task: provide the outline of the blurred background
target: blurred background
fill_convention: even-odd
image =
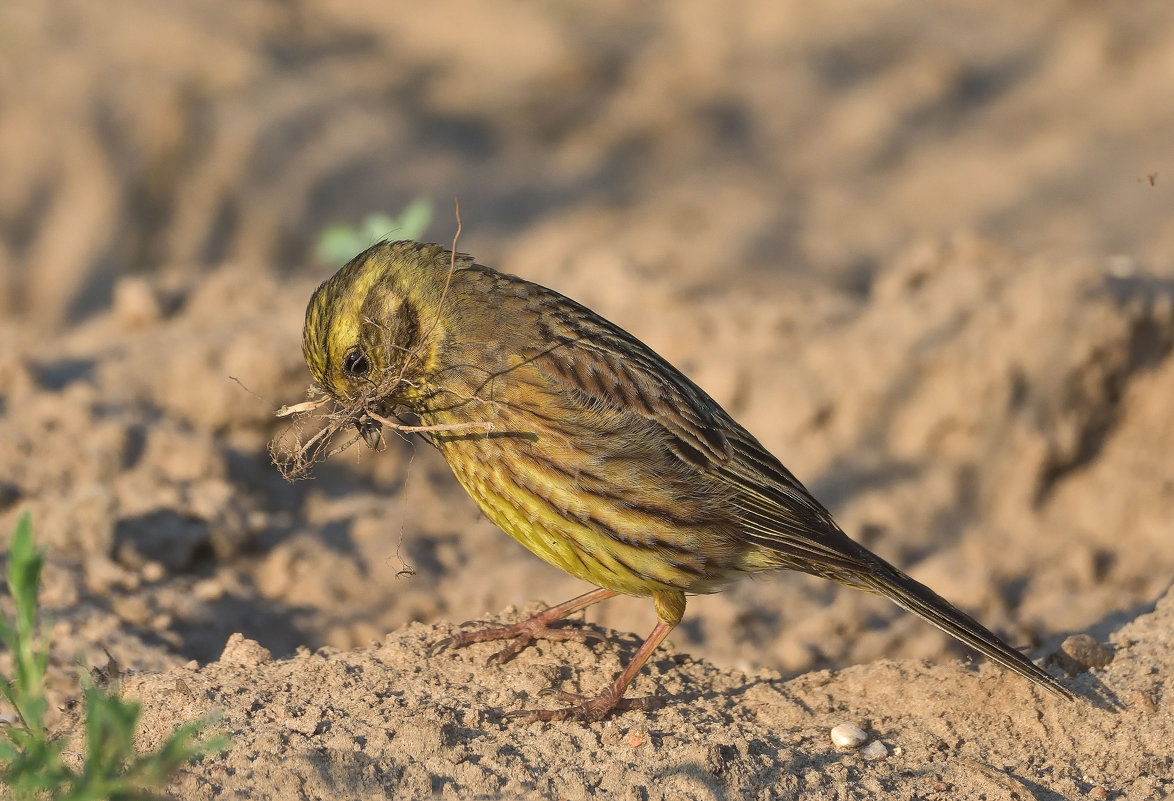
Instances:
[[[461,201],[461,248],[486,263],[560,289],[629,329],[684,369],[772,449],[837,514],[847,531],[1021,645],[1047,643],[1144,608],[1174,577],[1171,313],[1174,267],[1174,6],[1165,0],[1033,3],[793,2],[354,2],[11,0],[0,9],[0,523],[28,507],[51,560],[46,585],[62,659],[107,648],[125,664],[148,668],[215,657],[234,630],[286,655],[299,645],[359,646],[410,620],[466,619],[539,598],[553,604],[583,590],[487,524],[427,446],[392,441],[384,454],[350,451],[291,485],[270,464],[267,442],[290,433],[271,411],[302,399],[309,377],[300,358],[300,319],[311,290],[333,270],[329,242],[357,251],[373,236],[411,234],[448,244],[456,231],[452,200]],[[945,638],[881,602],[795,576],[763,578],[693,604],[675,642],[724,665],[771,666],[788,673],[870,659],[953,654]],[[592,621],[641,633],[654,622],[647,601],[618,600],[588,614]]]

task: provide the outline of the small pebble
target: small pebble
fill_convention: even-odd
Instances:
[[[1089,668],[1103,668],[1112,662],[1114,655],[1113,651],[1097,642],[1094,638],[1087,634],[1076,634],[1068,637],[1061,646],[1061,650],[1072,659]]]
[[[871,742],[860,750],[860,756],[867,761],[872,761],[882,759],[888,756],[888,749],[881,741],[876,740]]]
[[[836,748],[842,750],[853,750],[861,747],[868,739],[867,733],[862,729],[854,724],[845,722],[837,725],[830,730],[831,741]]]
[[[1086,634],[1079,634],[1068,637],[1054,655],[1054,661],[1069,675],[1076,675],[1095,668],[1103,668],[1111,662],[1114,656],[1113,651],[1097,642],[1094,638]]]

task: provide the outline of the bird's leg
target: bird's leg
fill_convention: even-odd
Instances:
[[[549,710],[523,710],[506,714],[508,718],[527,722],[572,720],[588,723],[598,722],[610,712],[620,710],[649,710],[663,702],[656,696],[625,699],[622,695],[655,650],[681,620],[685,606],[685,595],[679,592],[656,591],[652,594],[659,621],[628,664],[608,689],[597,697],[589,698],[568,692],[551,690],[546,693],[572,705],[561,709]]]
[[[510,659],[536,639],[562,640],[583,639],[594,635],[578,629],[560,629],[550,628],[550,624],[591,605],[615,596],[615,591],[600,588],[550,608],[523,621],[509,626],[484,628],[458,634],[439,641],[432,648],[433,653],[441,649],[462,647],[471,643],[495,640],[512,640],[503,648],[488,658],[488,663],[501,663]]]
[[[624,699],[623,695],[628,686],[666,636],[671,632],[675,625],[659,621],[629,663],[608,689],[595,698],[589,698],[568,692],[552,690],[545,692],[572,706],[551,710],[523,710],[506,714],[508,718],[526,722],[574,720],[589,723],[599,721],[610,712],[620,710],[649,710],[662,703],[661,699],[655,696]]]

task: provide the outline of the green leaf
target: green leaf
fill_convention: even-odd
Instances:
[[[35,627],[39,578],[43,560],[34,545],[33,540],[30,512],[26,512],[21,515],[13,535],[8,568],[8,579],[10,591],[13,595],[17,610],[16,628],[18,633],[31,633]]]
[[[5,620],[0,633],[13,655],[15,678],[11,681],[6,681],[2,693],[15,708],[25,727],[35,731],[42,730],[47,703],[43,692],[42,683],[47,663],[47,650],[39,644],[36,628],[37,618],[37,597],[43,558],[34,545],[30,513],[26,511],[20,518],[13,534],[8,563],[8,586],[16,607],[16,617],[14,625]]]
[[[398,220],[397,238],[413,240],[420,239],[426,231],[431,222],[433,215],[433,205],[431,199],[426,197],[418,197],[409,203],[401,213]]]
[[[367,215],[359,226],[343,225],[332,225],[323,230],[318,239],[316,250],[317,256],[321,261],[338,266],[346,263],[356,255],[377,242],[386,239],[400,240],[405,239],[413,240],[421,238],[426,231],[432,219],[433,205],[430,198],[422,196],[414,199],[395,217],[382,212],[373,212]]]

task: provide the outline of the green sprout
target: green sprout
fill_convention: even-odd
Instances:
[[[321,261],[336,266],[340,266],[371,245],[387,237],[412,240],[420,238],[427,229],[432,219],[433,207],[432,200],[424,196],[413,199],[395,218],[380,212],[367,215],[358,227],[344,224],[329,226],[321,233],[317,245],[317,255]]]
[[[68,766],[61,756],[68,740],[61,736],[52,736],[44,724],[48,704],[43,685],[48,663],[48,647],[38,627],[38,591],[44,558],[34,545],[30,514],[24,513],[17,524],[8,557],[7,583],[15,604],[15,621],[0,616],[0,640],[12,655],[14,677],[0,675],[0,693],[14,709],[16,720],[0,729],[0,778],[17,800],[50,798],[63,801],[97,801],[101,799],[142,799],[152,797],[152,789],[163,785],[171,775],[195,758],[225,749],[227,738],[217,737],[200,742],[199,737],[207,721],[197,721],[181,725],[157,752],[138,754],[133,741],[142,705],[121,699],[115,682],[106,688],[97,687],[84,669],[81,674],[85,719],[85,756],[80,772]]]

